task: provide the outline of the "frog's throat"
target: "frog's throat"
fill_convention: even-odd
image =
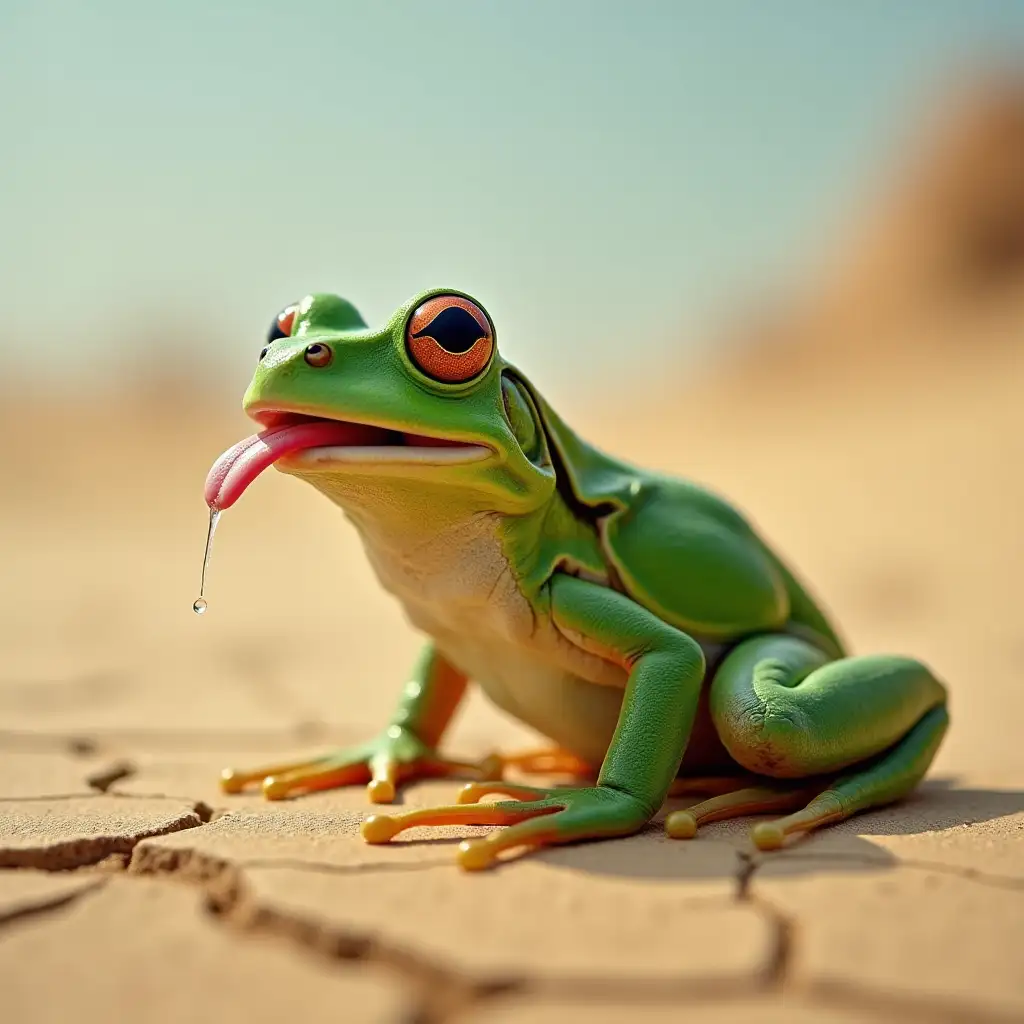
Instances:
[[[550,493],[517,491],[512,487],[505,467],[482,458],[475,462],[432,462],[426,458],[408,462],[368,461],[364,463],[332,463],[312,469],[302,461],[294,459],[282,460],[275,468],[310,485],[354,520],[378,522],[385,529],[394,529],[411,536],[419,533],[423,524],[431,523],[430,530],[441,524],[452,525],[485,515],[520,516],[535,513],[550,501]]]

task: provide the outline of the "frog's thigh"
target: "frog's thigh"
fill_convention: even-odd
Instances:
[[[923,665],[911,659],[892,656],[857,657],[832,661],[807,642],[787,636],[764,636],[743,642],[724,660],[711,684],[710,707],[713,721],[726,749],[739,764],[758,774],[779,778],[795,778],[838,771],[858,765],[823,791],[802,812],[755,828],[754,840],[765,849],[779,845],[786,834],[806,830],[897,799],[909,792],[923,777],[948,726],[945,689]]]
[[[911,730],[928,711],[945,702],[945,689],[919,661],[895,656],[856,657],[830,661],[828,656],[804,640],[784,635],[770,635],[746,640],[726,657],[712,680],[709,701],[713,723],[727,751],[740,765],[757,774],[778,778],[796,778],[837,771],[882,752]]]

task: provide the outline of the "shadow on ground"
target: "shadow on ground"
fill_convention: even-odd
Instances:
[[[765,817],[753,817],[706,825],[694,840],[672,840],[663,834],[660,819],[635,837],[550,849],[532,855],[555,867],[617,877],[652,880],[661,879],[735,877],[738,862],[754,857],[768,862],[775,858],[786,859],[796,873],[817,874],[832,871],[878,871],[897,866],[900,859],[889,850],[872,841],[871,836],[921,835],[973,825],[1024,812],[1024,791],[957,787],[955,779],[936,779],[923,784],[915,794],[899,804],[864,814],[796,841],[780,852],[760,855],[748,840],[750,827]]]

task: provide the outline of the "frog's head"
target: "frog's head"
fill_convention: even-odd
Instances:
[[[380,493],[383,483],[461,492],[470,506],[508,512],[526,510],[542,503],[555,487],[555,476],[538,411],[529,391],[497,352],[495,329],[486,311],[471,297],[453,290],[435,290],[419,295],[398,310],[382,328],[370,330],[352,304],[333,294],[314,294],[285,309],[273,323],[242,406],[262,430],[231,448],[216,462],[207,480],[206,499],[212,508],[228,508],[267,465],[304,478],[344,505],[347,494]]]

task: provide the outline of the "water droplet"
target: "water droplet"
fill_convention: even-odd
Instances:
[[[204,597],[206,577],[211,557],[213,538],[220,515],[220,510],[211,507],[209,521],[208,530],[201,576],[200,596],[193,602],[193,611],[198,615],[204,614],[207,609],[207,603]]]

